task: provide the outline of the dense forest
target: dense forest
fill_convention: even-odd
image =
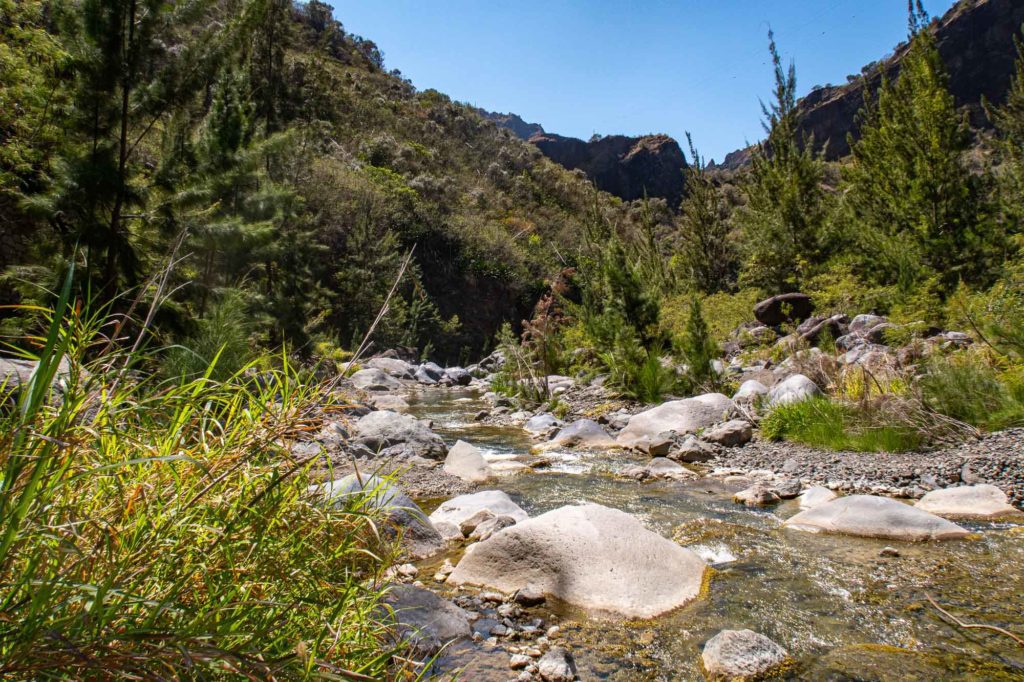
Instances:
[[[767,32],[775,87],[762,109],[764,139],[749,150],[749,165],[730,169],[710,166],[687,134],[681,197],[623,200],[598,189],[581,170],[567,170],[475,108],[403,79],[372,41],[346,31],[331,6],[315,0],[0,0],[0,675],[20,679],[420,679],[443,646],[429,650],[389,619],[390,583],[410,583],[422,567],[450,586],[473,568],[462,541],[483,544],[562,508],[532,518],[520,507],[450,520],[438,499],[505,474],[559,467],[558,449],[613,450],[624,461],[600,461],[600,474],[621,482],[698,479],[686,466],[708,462],[751,487],[724,500],[756,508],[796,497],[818,475],[772,446],[814,448],[814,457],[885,469],[888,457],[1003,439],[1018,446],[1024,410],[1024,44],[1005,100],[984,106],[988,127],[977,129],[953,98],[931,19],[912,1],[898,74],[867,81],[846,157],[835,159],[803,132],[796,68]],[[1002,505],[1024,499],[1020,468],[994,463],[989,479],[958,460],[945,471],[901,460],[885,495],[919,499],[943,480],[1003,484]],[[468,445],[450,424],[434,424],[427,390],[475,390],[456,399],[479,409],[466,419],[531,454],[475,453],[473,476],[455,473]],[[490,641],[556,637],[526,610],[544,602],[529,583],[506,597],[460,596],[458,604],[498,627]],[[551,646],[506,647],[527,680],[573,680],[576,673],[544,673]],[[665,562],[700,563],[687,601],[707,596],[704,556],[679,556],[686,539],[714,533],[678,526]],[[653,411],[703,400],[702,422],[682,429],[639,426]],[[751,471],[778,464],[777,490],[743,477],[733,448],[753,441]],[[410,539],[459,549],[440,564],[408,550]],[[610,544],[626,554],[652,534],[637,522]],[[865,492],[836,473],[827,483],[840,492]],[[968,535],[944,526],[914,540]],[[616,469],[642,455],[647,468]]]

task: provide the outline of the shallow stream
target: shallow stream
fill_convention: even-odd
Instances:
[[[715,568],[707,596],[686,607],[650,621],[597,620],[569,607],[550,605],[540,613],[548,625],[560,624],[563,643],[574,653],[582,680],[703,680],[699,662],[702,645],[721,629],[753,629],[783,645],[797,661],[784,675],[792,680],[1024,680],[1024,649],[1007,637],[979,629],[964,629],[950,623],[927,602],[926,593],[964,621],[996,625],[1024,634],[1024,526],[1007,523],[962,524],[979,534],[974,540],[912,544],[807,533],[781,528],[782,521],[799,511],[795,500],[764,510],[751,510],[731,502],[733,489],[710,477],[694,481],[641,483],[612,476],[612,472],[643,461],[622,453],[563,452],[544,455],[553,459],[551,468],[505,477],[494,483],[533,516],[564,505],[592,502],[630,512],[649,528],[694,549]],[[473,416],[487,406],[475,392],[430,390],[410,397],[412,414],[434,421],[434,429],[451,444],[460,438],[488,452],[529,460],[530,439],[521,428],[479,424]],[[460,680],[513,680],[505,651],[473,645],[454,652],[441,663],[446,670],[459,670]],[[900,557],[882,557],[879,552],[888,545],[897,547]],[[428,513],[439,501],[422,501]]]

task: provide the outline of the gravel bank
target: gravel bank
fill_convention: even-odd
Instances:
[[[1024,509],[1024,427],[994,433],[953,447],[927,452],[890,454],[884,453],[830,452],[798,444],[756,440],[741,448],[720,450],[709,465],[749,470],[768,470],[848,492],[870,492],[919,497],[929,490],[961,484],[991,483],[1006,492],[1012,504]]]

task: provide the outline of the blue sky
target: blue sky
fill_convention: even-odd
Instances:
[[[547,131],[587,139],[594,133],[639,134],[665,132],[681,140],[688,129],[704,157],[720,160],[727,153],[761,137],[759,98],[770,97],[772,82],[766,35],[770,25],[785,59],[795,59],[801,96],[816,84],[844,82],[846,75],[890,52],[906,35],[906,1],[898,0],[598,0],[333,0],[336,15],[347,30],[375,41],[385,54],[387,68],[397,68],[420,89],[434,88],[452,97],[493,111],[518,113],[527,121],[541,123]],[[954,0],[925,0],[924,5],[933,16],[941,16]]]

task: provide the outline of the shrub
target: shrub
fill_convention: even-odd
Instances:
[[[1024,403],[1020,381],[1021,372],[1015,368],[1002,374],[988,362],[981,352],[966,352],[949,356],[932,358],[918,384],[923,403],[939,413],[986,430],[994,430],[1024,423]]]
[[[227,290],[211,308],[207,316],[197,321],[196,330],[178,344],[167,349],[163,365],[164,375],[173,378],[196,379],[209,372],[210,378],[222,381],[232,376],[253,359],[253,353],[249,343],[249,335],[252,330],[251,317],[247,315],[242,294],[235,290]]]
[[[765,437],[774,440],[784,439],[830,450],[846,450],[870,452],[899,452],[919,449],[926,440],[916,424],[897,416],[898,412],[889,408],[873,409],[841,403],[824,398],[813,398],[803,401],[777,406],[761,422],[761,431]]]
[[[63,678],[296,679],[319,675],[352,679],[380,679],[397,675],[379,601],[381,573],[394,546],[382,542],[376,527],[384,520],[358,495],[343,509],[324,508],[306,493],[317,458],[293,456],[285,444],[317,427],[329,405],[317,389],[300,383],[284,358],[283,369],[248,380],[240,373],[221,383],[212,379],[213,366],[198,378],[159,385],[131,383],[119,369],[141,358],[104,355],[77,371],[103,325],[71,313],[66,291],[42,346],[33,380],[19,395],[17,409],[0,415],[0,466],[4,483],[0,493],[0,609],[0,675],[24,679]],[[63,357],[72,366],[61,400],[52,400],[49,387]]]

